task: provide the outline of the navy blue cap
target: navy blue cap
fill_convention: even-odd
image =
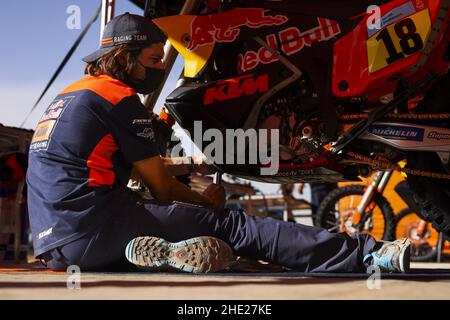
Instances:
[[[118,45],[127,44],[136,44],[145,46],[157,43],[163,43],[167,40],[167,36],[150,19],[137,15],[131,14],[127,12],[127,13],[117,16],[108,22],[103,33],[100,48],[96,51],[82,59],[85,62],[89,63],[95,61]]]

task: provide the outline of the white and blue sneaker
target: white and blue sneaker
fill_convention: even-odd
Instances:
[[[125,250],[126,259],[142,270],[149,271],[179,271],[195,273],[205,273],[223,271],[236,261],[231,247],[223,241],[219,239],[211,237],[198,237],[174,243],[169,242],[161,238],[148,236],[135,238],[129,242]]]
[[[407,238],[403,238],[392,242],[388,242],[382,245],[380,249],[369,254],[364,257],[364,263],[367,265],[374,265],[379,266],[382,272],[391,273],[408,273],[410,268],[410,261],[411,241]]]

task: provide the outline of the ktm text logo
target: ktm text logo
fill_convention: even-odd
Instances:
[[[208,105],[216,101],[224,101],[240,97],[244,95],[248,96],[253,95],[257,93],[262,93],[268,91],[269,83],[268,75],[263,75],[259,76],[255,79],[253,74],[249,74],[244,76],[223,81],[218,83],[215,87],[207,89],[204,100],[204,105]]]

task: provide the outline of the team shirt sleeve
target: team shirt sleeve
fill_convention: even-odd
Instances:
[[[140,101],[138,96],[134,95],[125,98],[118,103],[109,113],[109,123],[111,127],[112,134],[124,156],[125,160],[130,163],[159,155],[159,151],[156,143],[154,129],[152,124],[152,120],[149,113]]]

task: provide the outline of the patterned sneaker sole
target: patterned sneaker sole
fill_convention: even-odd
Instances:
[[[399,259],[401,272],[408,273],[410,272],[410,262],[411,244],[411,240],[405,238],[401,240],[402,249],[401,250]]]
[[[179,270],[184,272],[201,273],[217,272],[228,268],[235,260],[232,250],[229,245],[219,239],[211,237],[198,237],[174,243],[169,242],[161,238],[146,236],[144,237],[138,237],[130,241],[127,246],[125,252],[126,258],[141,269],[148,271]]]

